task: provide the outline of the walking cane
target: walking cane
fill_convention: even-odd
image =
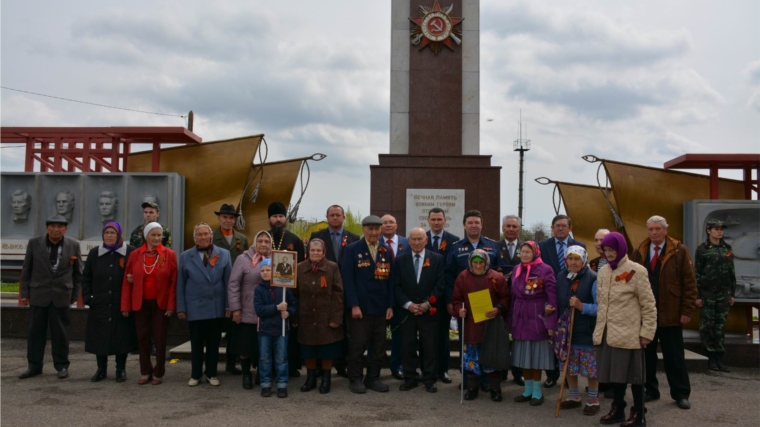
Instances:
[[[561,403],[566,380],[568,368],[571,349],[572,336],[573,330],[574,317],[576,309],[571,306],[571,317],[569,325],[569,329],[567,347],[567,355],[564,366],[561,380],[561,384],[560,391],[556,407],[555,414],[555,418],[558,418],[560,411],[560,407]]]
[[[464,353],[465,327],[465,318],[462,319],[461,338],[460,355],[461,363],[462,385],[460,391],[460,405],[463,404],[463,399],[465,384],[465,377],[464,360],[464,356],[463,351]],[[462,309],[465,309],[465,305],[463,301],[462,305]]]

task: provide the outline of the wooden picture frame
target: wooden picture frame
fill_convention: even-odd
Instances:
[[[286,251],[272,250],[272,275],[271,286],[295,289],[297,286],[297,252],[291,251]]]

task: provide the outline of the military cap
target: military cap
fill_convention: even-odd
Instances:
[[[383,222],[381,218],[375,215],[369,215],[362,220],[362,226],[378,225],[382,225],[384,223]]]
[[[160,210],[159,205],[155,202],[145,202],[141,205],[143,209],[149,207],[153,208],[157,210]]]
[[[718,228],[723,228],[723,229],[727,228],[725,224],[721,221],[717,219],[712,219],[707,222],[706,227],[707,229]]]

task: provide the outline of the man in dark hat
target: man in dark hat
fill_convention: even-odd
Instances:
[[[136,248],[142,246],[144,242],[143,229],[146,224],[153,222],[157,222],[160,215],[159,205],[155,202],[147,201],[142,204],[144,223],[135,228],[131,234],[130,240],[130,244]],[[171,248],[172,246],[172,237],[168,228],[161,223],[163,231],[162,245]]]
[[[287,218],[287,209],[281,202],[274,202],[269,205],[268,210],[269,223],[271,228],[269,232],[272,237],[272,250],[292,251],[297,253],[296,262],[299,263],[305,260],[305,247],[303,241],[295,234],[285,229]],[[300,346],[297,341],[298,329],[296,324],[291,323],[291,330],[289,334],[288,345],[288,359],[289,373],[290,377],[300,377],[299,370],[301,366],[300,350]],[[294,296],[298,301],[298,294],[294,291]]]
[[[382,219],[374,215],[370,215],[362,220],[363,238],[345,247],[341,268],[341,276],[343,280],[346,308],[349,312],[348,332],[349,336],[348,372],[351,392],[360,394],[365,393],[367,388],[379,392],[387,392],[389,388],[379,380],[382,359],[385,354],[386,336],[386,321],[393,317],[393,298],[394,280],[390,248],[379,240]],[[362,355],[371,343],[367,359],[367,372],[362,383]]]
[[[237,219],[240,215],[235,209],[233,205],[227,204],[223,204],[219,211],[215,212],[220,225],[221,226],[213,231],[213,244],[219,247],[226,249],[230,252],[232,264],[234,265],[235,261],[239,255],[249,248],[249,245],[247,237],[233,228]],[[224,327],[226,346],[226,371],[234,375],[239,375],[243,373],[236,365],[237,356],[232,350],[231,342],[234,335],[234,329],[236,325],[231,318],[225,318],[225,329]]]
[[[54,365],[60,380],[68,377],[68,368],[70,363],[68,359],[69,349],[68,329],[69,323],[69,306],[77,301],[81,286],[82,264],[79,241],[65,237],[68,223],[66,217],[56,214],[46,220],[46,235],[29,239],[21,275],[21,305],[29,305],[29,322],[27,335],[28,343],[27,351],[28,369],[18,377],[24,380],[42,373],[46,337],[49,327],[50,331]]]

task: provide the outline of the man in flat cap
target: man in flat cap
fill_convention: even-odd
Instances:
[[[215,212],[220,226],[213,231],[213,245],[229,250],[231,257],[231,261],[233,265],[238,256],[248,249],[249,245],[247,237],[233,228],[237,219],[240,215],[231,204],[223,204],[219,211]],[[237,355],[233,352],[231,343],[234,335],[234,329],[236,325],[231,318],[225,318],[225,327],[224,327],[226,346],[226,371],[234,375],[239,375],[243,373],[236,365]]]
[[[42,373],[44,354],[48,329],[50,330],[54,366],[58,373],[58,379],[68,378],[69,356],[69,346],[68,329],[70,321],[69,316],[69,306],[77,300],[81,287],[82,264],[79,241],[65,237],[68,221],[64,216],[56,214],[46,220],[46,235],[29,239],[21,276],[21,305],[30,305],[27,338],[28,342],[27,351],[28,369],[18,377],[22,379],[27,379]]]
[[[390,248],[379,240],[381,226],[383,221],[373,214],[362,219],[363,238],[345,247],[341,267],[341,272],[347,309],[350,314],[348,325],[349,344],[348,371],[351,392],[360,394],[365,393],[367,388],[377,392],[387,392],[389,388],[379,380],[382,359],[385,354],[386,334],[386,321],[393,317],[393,290],[394,286]],[[362,355],[371,342],[371,347],[367,362],[367,372],[362,384]]]
[[[158,204],[153,201],[147,201],[142,204],[144,222],[132,231],[130,239],[130,244],[136,248],[143,246],[144,242],[143,230],[144,226],[152,222],[157,222],[160,215],[160,209]],[[172,237],[168,228],[161,223],[163,231],[162,245],[171,248],[172,246]]]
[[[295,234],[285,229],[287,218],[287,209],[281,202],[274,202],[269,205],[268,210],[269,223],[271,228],[269,232],[272,237],[272,250],[293,251],[297,253],[296,262],[299,263],[305,260],[305,246],[302,240]],[[300,346],[297,341],[298,331],[297,326],[291,318],[291,329],[288,340],[288,364],[290,377],[300,377],[299,370],[301,366],[300,350]],[[297,290],[293,289],[293,294],[296,300],[298,300],[298,295]]]

